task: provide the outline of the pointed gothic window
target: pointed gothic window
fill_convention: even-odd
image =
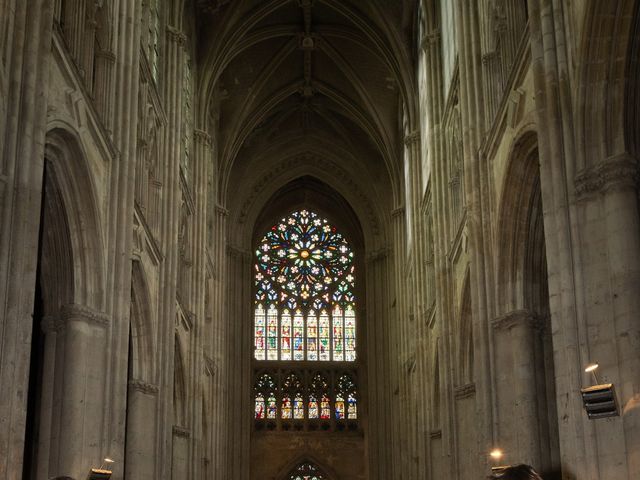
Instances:
[[[325,478],[320,471],[318,467],[313,464],[309,462],[303,462],[295,468],[289,476],[289,480],[324,480]]]
[[[253,325],[255,380],[254,386],[255,422],[256,429],[301,431],[357,430],[356,351],[356,322],[354,254],[346,238],[327,220],[308,210],[299,210],[281,219],[262,236],[256,248],[253,269],[255,291]],[[291,478],[323,478],[319,476],[304,476],[300,471]]]
[[[356,322],[354,288],[355,278],[353,253],[347,240],[326,220],[307,210],[301,210],[281,219],[262,238],[256,251],[256,259],[254,276],[256,289],[254,323],[254,356],[256,360],[332,361],[345,361],[352,362],[356,360]]]

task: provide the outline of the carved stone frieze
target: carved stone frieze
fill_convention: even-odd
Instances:
[[[475,383],[469,383],[455,387],[454,393],[455,399],[461,399],[470,398],[474,396],[476,391]]]
[[[599,163],[578,173],[575,179],[575,190],[577,198],[581,200],[598,193],[605,193],[612,190],[637,189],[640,176],[639,173],[638,163],[630,154],[623,154],[610,157]]]
[[[145,381],[132,379],[128,382],[129,388],[140,392],[144,394],[151,395],[157,395],[159,391],[159,386]]]
[[[188,428],[180,426],[174,425],[172,429],[173,435],[177,437],[188,439],[190,438],[190,431]]]
[[[60,319],[66,324],[71,321],[81,321],[88,324],[104,328],[108,327],[110,323],[110,317],[104,313],[99,312],[89,307],[75,304],[67,304],[62,307],[60,311]]]
[[[543,323],[538,315],[528,310],[515,310],[493,320],[492,323],[494,330],[509,330],[518,326],[525,326],[525,327],[537,330],[542,330],[543,326]]]
[[[416,130],[411,132],[404,137],[404,145],[408,147],[414,144],[420,143],[421,139],[420,130]]]
[[[176,43],[180,46],[185,46],[187,38],[185,34],[180,30],[172,26],[167,25],[166,29],[169,40]]]

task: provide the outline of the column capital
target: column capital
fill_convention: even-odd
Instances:
[[[229,210],[219,204],[216,204],[214,208],[217,215],[221,217],[228,217],[229,215]]]
[[[391,211],[391,217],[393,218],[397,218],[403,215],[405,211],[405,209],[404,205],[402,205],[396,208]]]
[[[195,141],[204,145],[208,147],[212,147],[212,138],[210,134],[204,130],[200,129],[195,129],[194,132],[194,139]]]
[[[583,199],[591,195],[599,193],[605,193],[616,190],[637,189],[640,176],[639,173],[638,163],[634,157],[626,152],[619,155],[615,155],[607,158],[602,161],[583,170],[576,175],[575,182],[575,191],[578,199]]]
[[[407,134],[404,138],[404,143],[406,146],[410,146],[414,144],[420,143],[421,139],[421,135],[419,130],[417,129]]]
[[[541,329],[543,324],[539,316],[534,312],[527,310],[515,310],[497,318],[492,321],[492,326],[494,330],[510,330],[517,326],[524,326],[528,328],[539,330]]]
[[[172,429],[172,432],[174,436],[183,438],[188,439],[190,438],[190,431],[188,428],[176,425],[174,425]]]
[[[426,33],[423,37],[421,41],[421,45],[420,45],[423,50],[427,49],[433,45],[437,45],[441,40],[441,35],[440,30],[437,28]]]
[[[183,31],[173,26],[167,25],[166,30],[168,35],[168,39],[176,43],[181,46],[185,46],[187,38]]]
[[[138,391],[144,394],[151,395],[157,395],[159,391],[159,386],[145,381],[132,379],[128,383],[129,387],[133,390]]]

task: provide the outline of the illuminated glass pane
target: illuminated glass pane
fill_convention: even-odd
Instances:
[[[335,413],[336,419],[340,420],[345,418],[345,404],[344,399],[340,394],[336,396],[335,407]]]
[[[258,394],[255,399],[255,418],[258,419],[264,419],[265,417],[265,402],[264,398],[262,394]]]
[[[357,402],[355,397],[352,393],[348,397],[348,408],[347,412],[348,416],[348,419],[357,419]]]
[[[288,419],[292,418],[292,410],[291,401],[289,397],[285,396],[282,401],[281,412],[281,417],[284,419]]]
[[[317,343],[317,318],[314,311],[311,309],[307,318],[307,360],[318,360]]]
[[[267,312],[267,360],[278,360],[278,313],[276,307],[272,304]]]
[[[318,334],[319,349],[318,354],[321,361],[330,361],[330,324],[329,317],[325,310],[322,310],[319,319],[319,329]]]
[[[308,418],[311,419],[317,419],[319,415],[318,408],[318,402],[315,396],[314,395],[310,395],[309,399],[308,412]]]
[[[268,399],[267,402],[267,418],[270,419],[275,419],[277,415],[277,407],[275,395],[271,394]]]
[[[281,345],[280,360],[292,360],[291,339],[291,316],[288,310],[284,309],[281,319]]]
[[[353,293],[355,286],[354,255],[348,242],[328,221],[307,210],[300,210],[282,218],[262,238],[255,251],[254,276],[256,290],[255,355],[256,360],[307,360],[336,361],[355,360],[355,315],[352,330],[344,326],[344,311],[356,303]],[[342,317],[337,319],[326,313],[339,306]],[[265,310],[258,312],[258,305],[267,310],[263,325],[258,325]]]
[[[264,308],[259,304],[256,309],[255,314],[255,358],[258,360],[264,360],[265,358],[266,345],[265,344],[265,315]]]
[[[296,467],[288,476],[288,480],[324,480],[325,478],[316,466],[308,462],[304,462]]]
[[[302,314],[298,309],[294,316],[293,338],[294,342],[293,348],[294,350],[294,360],[304,360],[304,322]]]
[[[355,361],[356,351],[355,313],[352,307],[348,306],[345,312],[345,361]]]
[[[299,394],[297,394],[294,400],[293,413],[294,419],[303,419],[304,417],[304,404],[302,396]]]
[[[322,397],[320,411],[320,418],[323,419],[329,419],[330,417],[330,401],[327,395],[323,395]]]
[[[344,325],[343,323],[344,319],[342,311],[340,307],[336,306],[333,311],[333,361],[344,361]]]

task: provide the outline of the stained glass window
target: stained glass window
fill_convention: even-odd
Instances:
[[[289,476],[289,480],[324,480],[325,478],[322,474],[318,467],[308,462],[303,462],[294,469]]]
[[[357,419],[357,411],[356,388],[355,384],[350,375],[344,374],[338,379],[337,386],[337,390],[335,408],[336,419],[348,419],[352,420]],[[345,396],[347,400],[345,404]]]
[[[356,361],[356,323],[354,290],[355,280],[354,255],[348,242],[328,221],[307,210],[301,210],[284,217],[269,230],[260,241],[255,253],[254,277],[256,286],[254,328],[255,360]]]

